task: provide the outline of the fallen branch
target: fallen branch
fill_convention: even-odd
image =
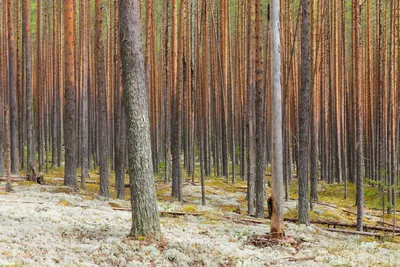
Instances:
[[[382,238],[382,235],[378,233],[365,232],[357,231],[345,230],[341,229],[329,228],[323,228],[323,229],[331,232],[335,232],[348,234],[359,235],[366,236],[370,236]]]
[[[22,182],[27,181],[27,178],[26,177],[18,176],[13,176],[15,177],[11,177],[11,182]],[[7,178],[5,177],[0,177],[0,181],[7,181]]]
[[[206,188],[206,192],[208,192],[214,195],[220,195],[220,194],[208,188]]]
[[[317,257],[315,256],[311,256],[307,257],[297,258],[291,257],[287,257],[272,261],[271,263],[270,261],[270,265],[276,265],[280,262],[282,261],[297,262],[304,261],[313,260]]]
[[[237,189],[244,190],[247,190],[247,186],[233,186]]]
[[[305,261],[313,260],[317,257],[315,256],[307,256],[309,257],[296,258],[292,257],[288,258],[289,263],[290,262],[294,262]]]
[[[167,215],[171,215],[175,217],[176,216],[199,216],[203,215],[202,213],[186,212],[182,212],[176,211],[172,212],[168,211],[159,211],[160,215],[163,216]],[[132,211],[132,209],[131,208],[117,207],[112,207],[113,210],[120,211]]]
[[[224,218],[226,218],[232,220],[233,222],[240,223],[248,225],[253,224],[266,224],[267,222],[265,221],[257,220],[249,218],[232,217],[228,216],[224,216]]]
[[[18,203],[27,204],[41,204],[39,205],[50,203],[48,202],[44,202],[28,201],[14,201],[0,200],[0,203],[16,204]]]
[[[85,180],[85,184],[93,184],[98,185],[101,183],[95,180]],[[51,180],[60,181],[64,181],[64,178],[48,178]],[[125,188],[129,188],[130,186],[129,184],[125,184],[124,186]],[[115,187],[115,184],[110,184],[111,187]],[[77,182],[81,183],[82,182],[81,180],[77,180]]]
[[[357,225],[355,224],[351,224],[338,222],[328,221],[315,220],[311,220],[310,223],[313,224],[319,224],[324,225],[337,227],[356,228]],[[362,227],[366,230],[380,231],[387,232],[393,232],[393,228],[384,227],[380,226],[373,226],[365,225]],[[285,217],[284,221],[296,223],[298,222],[298,219],[286,218]],[[400,233],[400,229],[397,229],[396,228],[395,233]],[[334,228],[332,229],[337,229],[335,228]]]
[[[392,224],[385,222],[378,221],[378,224],[380,224],[384,226],[386,225],[386,226],[391,227],[392,230],[393,228],[393,226],[396,230],[400,230],[400,227],[396,225],[396,226]]]
[[[132,209],[131,208],[117,207],[112,207],[113,210],[120,211],[132,211]]]
[[[162,215],[166,215],[179,216],[199,216],[203,215],[202,213],[186,212],[175,212],[163,211],[158,212]]]
[[[357,213],[341,207],[339,207],[335,205],[327,203],[319,202],[315,203],[315,204],[329,207],[333,208],[338,209],[346,213],[357,216]],[[364,215],[367,219],[371,219],[371,216],[367,214],[364,214]]]

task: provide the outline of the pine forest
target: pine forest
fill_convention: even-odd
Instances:
[[[400,266],[400,0],[0,0],[0,266]]]

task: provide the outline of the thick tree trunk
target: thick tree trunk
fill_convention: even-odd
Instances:
[[[139,0],[119,0],[120,33],[121,50],[122,68],[122,82],[124,90],[126,105],[127,134],[129,161],[129,169],[131,184],[132,224],[131,234],[136,237],[141,236],[147,236],[156,238],[160,236],[160,227],[154,179],[153,174],[151,151],[150,132],[147,97],[145,82],[145,76],[144,63],[142,49],[140,21],[140,9]]]

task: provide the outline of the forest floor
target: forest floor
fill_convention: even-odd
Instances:
[[[246,216],[245,183],[240,181],[234,185],[227,183],[222,178],[211,178],[206,182],[207,206],[200,205],[201,188],[199,184],[193,184],[186,180],[184,187],[184,203],[179,203],[170,198],[170,186],[157,181],[157,194],[159,202],[163,240],[157,243],[141,238],[134,240],[128,236],[131,224],[130,201],[126,200],[105,199],[97,196],[96,183],[88,184],[88,189],[75,192],[62,186],[60,179],[51,179],[59,174],[54,172],[46,178],[47,185],[43,186],[35,185],[27,182],[13,183],[15,192],[8,193],[4,191],[5,184],[0,182],[0,266],[272,266],[400,266],[400,241],[398,237],[392,239],[391,233],[383,233],[381,238],[344,234],[326,231],[323,225],[302,226],[294,223],[285,222],[285,234],[298,241],[297,245],[285,244],[259,248],[249,244],[248,239],[255,235],[262,235],[269,232],[270,221],[266,219],[256,219]],[[332,197],[328,198],[325,194],[340,191],[338,185],[323,185],[319,187],[321,203],[316,205],[310,219],[315,220],[350,223],[355,223],[354,204],[349,200],[340,201]],[[377,225],[382,220],[374,209],[374,200],[368,201],[366,224]],[[296,200],[285,201],[286,218],[296,218]],[[290,189],[291,197],[295,196],[296,187],[294,181]],[[350,185],[349,196],[354,191]],[[96,181],[95,174],[91,179]],[[388,216],[385,221],[391,222]],[[373,198],[378,198],[372,193]]]

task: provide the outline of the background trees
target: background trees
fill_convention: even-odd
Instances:
[[[139,4],[144,58],[153,171],[162,175],[167,182],[172,179],[172,196],[183,201],[182,187],[188,178],[191,182],[212,175],[225,177],[224,182],[235,183],[237,174],[247,181],[248,213],[262,218],[265,195],[270,190],[264,174],[280,173],[272,167],[274,138],[282,136],[282,165],[287,199],[292,178],[299,177],[300,221],[307,223],[307,200],[318,201],[318,182],[344,184],[343,196],[347,197],[348,182],[357,184],[360,226],[362,221],[362,186],[367,184],[380,187],[383,211],[392,213],[397,185],[399,70],[399,4],[395,1],[330,1],[324,0],[282,1],[206,0],[140,0]],[[91,170],[101,165],[102,195],[108,196],[109,179],[115,173],[118,196],[122,198],[127,158],[124,111],[126,104],[122,95],[121,67],[118,1],[7,0],[1,2],[0,85],[1,90],[0,139],[0,173],[4,168],[4,104],[10,107],[11,152],[12,172],[29,168],[31,163],[41,171],[65,164],[65,185],[77,186],[77,168],[81,168],[81,185]],[[272,7],[274,3],[280,7],[281,32],[280,61],[273,52],[276,46],[272,37]],[[277,63],[281,64],[281,89],[277,89],[272,72]],[[273,103],[282,105],[281,128],[274,121]],[[281,91],[281,100],[274,102],[276,90]],[[307,188],[310,173],[310,197]]]

